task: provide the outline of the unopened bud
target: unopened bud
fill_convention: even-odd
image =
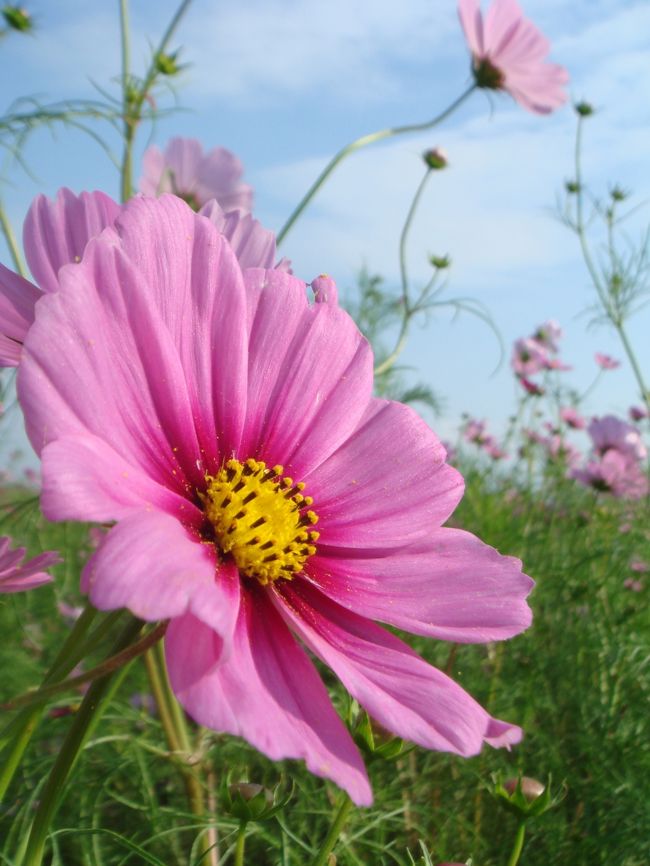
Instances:
[[[179,52],[178,51],[172,54],[167,54],[163,52],[158,52],[155,56],[155,66],[157,71],[163,75],[168,76],[172,76],[177,74],[184,68],[178,64],[177,60]]]
[[[610,191],[610,196],[614,202],[622,202],[628,197],[629,193],[618,186],[614,186]]]
[[[433,148],[423,152],[423,158],[426,165],[433,170],[438,170],[446,168],[448,164],[447,153],[441,148]]]
[[[322,274],[312,281],[310,285],[314,293],[314,298],[316,303],[328,303],[332,305],[336,305],[338,301],[338,292],[336,284],[333,279],[326,274]]]
[[[240,782],[229,784],[226,778],[223,788],[223,803],[224,811],[243,822],[266,820],[279,812],[289,801],[293,792],[293,787],[283,795],[280,784],[271,790],[259,784],[250,782]]]
[[[566,191],[570,194],[577,194],[581,188],[579,183],[575,181],[565,181],[565,187]]]
[[[442,256],[436,256],[434,255],[429,258],[430,263],[435,269],[440,270],[446,269],[450,267],[452,262],[450,256],[446,255]]]
[[[531,803],[544,793],[546,786],[538,780],[531,777],[523,776],[520,779],[514,778],[509,779],[504,782],[503,787],[511,796],[517,788],[518,783],[520,783],[521,791],[526,800]]]
[[[577,114],[582,117],[586,117],[590,116],[594,113],[594,109],[592,105],[585,101],[582,101],[575,104],[574,108]]]
[[[2,8],[2,14],[8,27],[20,32],[29,32],[33,27],[33,21],[28,11],[24,8],[8,5]]]

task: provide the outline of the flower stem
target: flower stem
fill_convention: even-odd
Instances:
[[[58,806],[69,776],[76,763],[83,748],[99,720],[105,708],[128,671],[128,664],[116,671],[113,671],[93,683],[86,694],[63,743],[54,765],[43,788],[39,803],[31,829],[25,854],[21,866],[41,866],[46,841],[50,825]],[[116,654],[131,644],[141,630],[143,624],[140,620],[131,619],[123,630],[113,648],[111,655]]]
[[[518,825],[512,850],[508,861],[507,866],[517,866],[523,847],[525,836],[525,828],[526,824],[525,820],[521,820]]]
[[[245,843],[247,823],[242,821],[239,826],[237,836],[235,852],[234,866],[244,866],[244,861]]]
[[[341,792],[338,809],[333,822],[323,843],[316,857],[312,862],[311,866],[325,866],[328,857],[334,848],[339,838],[341,832],[353,807],[353,802],[345,792]]]
[[[27,272],[16,239],[13,229],[2,204],[0,201],[0,228],[7,244],[15,269],[22,277],[27,277]]]
[[[348,156],[364,147],[385,139],[404,134],[427,131],[443,121],[459,107],[476,88],[476,84],[472,84],[449,106],[442,112],[431,120],[421,123],[388,128],[365,135],[346,145],[333,157],[316,179],[290,216],[277,235],[276,244],[280,245],[294,224],[336,167]]]

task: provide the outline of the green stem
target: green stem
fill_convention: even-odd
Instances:
[[[120,17],[122,76],[122,99],[124,148],[121,169],[121,198],[124,203],[131,197],[132,185],[132,152],[135,133],[134,125],[131,113],[131,103],[132,93],[130,79],[130,58],[129,35],[128,0],[120,0]]]
[[[347,156],[364,147],[382,140],[404,134],[427,131],[443,121],[457,109],[469,96],[475,89],[477,85],[473,84],[465,91],[447,108],[431,120],[421,123],[388,128],[362,136],[344,147],[334,156],[322,171],[299,203],[277,235],[276,244],[280,245],[294,224],[333,171]]]
[[[640,389],[642,398],[650,414],[650,392],[647,387],[639,364],[622,322],[614,323],[618,333]]]
[[[427,183],[434,171],[428,168],[417,189],[412,201],[400,235],[399,252],[400,273],[402,292],[402,306],[403,314],[401,326],[394,349],[386,359],[374,369],[375,375],[379,375],[387,371],[395,362],[401,353],[406,343],[410,321],[417,308],[417,304],[412,307],[410,302],[406,252],[406,246],[416,211]]]
[[[244,861],[245,843],[247,823],[243,821],[239,826],[236,843],[234,863],[234,866],[244,866]]]
[[[524,844],[525,834],[525,821],[521,820],[518,825],[512,850],[508,861],[507,866],[517,866]]]
[[[45,844],[51,822],[57,809],[67,781],[79,757],[82,750],[100,719],[103,712],[128,670],[128,664],[95,681],[87,692],[62,745],[54,765],[43,788],[38,808],[34,817],[24,858],[20,866],[41,866]],[[111,655],[116,654],[129,646],[140,631],[143,624],[140,620],[131,619],[116,642]]]
[[[334,848],[339,838],[341,832],[353,807],[353,802],[345,792],[341,792],[338,809],[333,822],[323,843],[316,857],[312,862],[312,866],[325,866],[328,857]]]
[[[27,271],[20,252],[13,229],[9,221],[1,202],[0,205],[0,226],[9,250],[16,272],[23,277],[27,277]]]

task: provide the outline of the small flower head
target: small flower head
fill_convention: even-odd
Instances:
[[[8,27],[19,32],[30,32],[33,28],[33,20],[31,14],[25,9],[21,7],[11,5],[7,5],[2,8],[1,13]]]
[[[628,411],[629,416],[632,421],[638,422],[648,417],[648,410],[644,407],[635,405],[630,407]]]
[[[557,353],[559,349],[559,341],[563,334],[562,328],[556,320],[547,320],[536,328],[532,336],[535,341],[553,353]]]
[[[423,154],[423,160],[430,170],[440,170],[446,168],[448,164],[447,152],[441,148],[433,148],[426,150]]]
[[[517,778],[509,779],[502,783],[497,779],[495,783],[493,793],[502,806],[523,820],[540,815],[549,810],[558,802],[558,798],[551,795],[550,778],[546,785],[535,779],[524,775]]]
[[[459,0],[458,7],[461,24],[472,55],[472,69],[476,85],[481,88],[508,92],[520,105],[530,111],[542,114],[551,112],[567,101],[564,87],[569,79],[564,67],[546,62],[550,46],[547,40],[529,19],[525,18],[517,0],[493,0],[485,16],[481,14],[479,0]]]
[[[25,591],[51,582],[54,578],[44,570],[61,561],[57,552],[53,551],[44,552],[32,559],[24,561],[26,552],[25,548],[10,549],[11,539],[4,535],[0,540],[0,594]]]
[[[614,370],[621,366],[619,361],[608,355],[603,353],[595,353],[594,357],[597,364],[602,370]]]
[[[613,202],[621,203],[629,197],[629,192],[617,185],[614,185],[610,190],[610,195]]]
[[[176,51],[175,53],[169,54],[162,52],[157,52],[154,59],[156,70],[162,75],[169,77],[179,74],[185,67],[185,66],[178,63],[178,58],[180,51]]]
[[[580,117],[585,118],[590,116],[594,114],[594,110],[593,106],[589,103],[585,101],[580,101],[574,105],[574,110]]]
[[[564,423],[571,428],[577,430],[584,429],[587,423],[584,417],[573,407],[564,407],[560,409],[560,417]]]
[[[580,192],[581,186],[577,181],[569,180],[565,182],[565,189],[568,194],[574,195]]]
[[[429,261],[433,268],[437,270],[443,270],[447,269],[451,266],[452,262],[451,257],[448,255],[440,256],[432,255],[429,257]]]
[[[546,347],[536,339],[532,338],[520,338],[514,343],[511,364],[513,370],[517,376],[523,376],[527,377],[548,368],[549,362],[550,361]]]

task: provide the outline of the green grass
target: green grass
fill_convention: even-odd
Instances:
[[[646,503],[627,505],[595,496],[562,479],[550,477],[530,490],[520,484],[517,467],[500,476],[466,466],[467,493],[452,522],[472,531],[504,553],[519,556],[537,584],[531,601],[535,616],[533,628],[510,642],[488,646],[457,646],[411,638],[409,642],[458,681],[497,716],[520,723],[526,731],[525,741],[510,752],[488,749],[470,761],[415,748],[392,762],[376,758],[368,763],[377,801],[371,810],[354,810],[335,852],[338,866],[424,863],[420,839],[434,862],[472,858],[474,866],[506,864],[517,822],[490,794],[493,773],[508,777],[521,772],[551,783],[561,796],[554,808],[530,824],[521,863],[530,866],[553,864],[643,866],[649,862],[648,805],[650,801],[650,621],[647,578],[639,594],[623,587],[633,557],[650,560]],[[177,758],[169,755],[159,720],[132,700],[149,689],[143,665],[137,661],[83,754],[53,826],[50,861],[61,866],[121,866],[140,863],[189,864],[200,826],[188,806]],[[232,862],[237,821],[221,809],[221,789],[224,779],[257,781],[270,787],[295,780],[294,796],[276,819],[249,825],[245,862],[253,866],[309,864],[333,819],[337,791],[293,762],[273,764],[239,740],[205,732],[198,743],[205,782],[216,802],[213,807],[223,865]],[[32,549],[59,548],[65,557],[54,585],[20,595],[0,596],[0,695],[4,701],[38,683],[69,629],[56,609],[56,600],[77,601],[78,571],[90,552],[86,527],[44,524],[33,504],[15,511],[0,528]],[[43,781],[58,752],[80,694],[72,693],[52,700],[0,813],[0,863],[14,864]],[[332,676],[324,674],[337,706],[345,715],[350,703]],[[108,640],[93,653],[89,666],[106,656]],[[16,490],[2,499],[21,499]],[[628,532],[619,532],[621,523],[631,524]]]

